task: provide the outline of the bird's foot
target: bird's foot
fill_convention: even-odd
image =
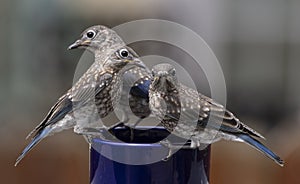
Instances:
[[[97,128],[85,127],[81,127],[75,126],[74,128],[74,132],[77,134],[82,135],[88,138],[88,140],[90,140],[94,138],[99,138],[103,140],[109,140],[107,136],[104,135],[107,135],[106,131],[108,131],[104,128]]]
[[[129,121],[129,119],[125,119],[124,121],[121,121],[116,124],[113,126],[109,128],[110,134],[111,132],[113,135],[113,130],[116,128],[122,128],[129,129],[130,133],[130,142],[133,142],[134,138],[134,130],[136,126],[140,123],[142,119],[138,119],[134,124],[130,124]]]
[[[125,123],[125,127],[126,126],[130,128],[130,140],[133,141],[134,139],[134,130],[142,120],[140,117],[132,126],[132,124],[128,124],[128,123],[129,122]]]
[[[176,145],[172,143],[168,140],[163,140],[159,142],[160,144],[168,149],[168,154],[164,159],[163,157],[162,161],[168,161],[172,155],[178,151],[180,149],[184,147],[184,145]]]
[[[125,123],[122,121],[119,122],[109,127],[108,126],[108,130],[113,130],[117,128],[122,128],[126,127]]]
[[[111,134],[115,136],[115,129],[120,128],[127,130],[129,130],[129,136],[128,134],[129,140],[127,141],[132,142],[133,142],[134,138],[134,128],[130,127],[132,126],[127,125],[127,123],[125,122],[120,122],[116,124],[108,129],[108,130]]]
[[[74,132],[80,135],[94,135],[103,133],[103,129],[99,128],[83,127],[75,126],[74,128]]]

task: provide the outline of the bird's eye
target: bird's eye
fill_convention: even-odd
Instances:
[[[153,69],[151,72],[152,76],[155,76],[155,71]]]
[[[173,77],[174,76],[176,75],[176,71],[174,67],[173,69],[171,69],[170,73]]]
[[[89,30],[86,34],[87,37],[91,39],[95,37],[96,34],[94,30]]]
[[[123,58],[127,58],[129,55],[129,53],[127,49],[123,49],[119,50],[119,55]]]

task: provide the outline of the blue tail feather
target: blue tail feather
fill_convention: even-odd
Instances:
[[[248,135],[244,134],[239,134],[241,135],[237,135],[238,137],[244,141],[258,150],[274,161],[281,166],[285,165],[284,164],[284,161],[278,156],[273,152],[261,143],[255,139]]]
[[[46,127],[48,128],[45,128],[32,139],[32,140],[25,148],[22,152],[20,156],[17,159],[15,163],[15,166],[17,166],[17,165],[25,156],[31,149],[35,146],[44,138],[50,133],[51,129],[52,128]]]

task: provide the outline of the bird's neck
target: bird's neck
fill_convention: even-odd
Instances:
[[[162,87],[157,89],[157,91],[158,91],[163,95],[177,95],[178,93],[178,92],[177,88],[173,87],[166,86],[168,87],[164,86]]]
[[[113,53],[111,52],[107,52],[99,50],[98,51],[94,53],[95,61],[99,62],[103,62],[102,63]]]

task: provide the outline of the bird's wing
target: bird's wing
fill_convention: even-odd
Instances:
[[[147,99],[149,98],[149,93],[148,95],[149,88],[151,81],[150,82],[151,74],[148,70],[149,69],[145,68],[138,67],[137,66],[130,69],[123,74],[123,84],[124,91],[129,92],[130,92],[131,95]]]
[[[149,87],[151,83],[151,81],[149,80],[145,80],[142,82],[137,83],[137,85],[134,85],[130,90],[130,94],[136,97],[145,98],[143,99],[148,99],[149,97]]]
[[[80,86],[76,89],[76,93],[73,94],[71,93],[72,89],[70,90],[58,100],[56,104],[51,108],[47,115],[44,119],[27,137],[27,138],[34,134],[34,135],[31,141],[22,152],[20,156],[16,160],[15,166],[21,161],[30,150],[34,147],[44,138],[51,134],[53,130],[53,127],[49,126],[63,119],[67,115],[65,114],[71,113],[74,109],[82,107],[86,103],[94,98],[94,96],[101,92],[112,80],[112,76],[109,74],[102,74],[93,85],[88,84],[84,86]],[[63,127],[62,128],[63,131]]]
[[[58,121],[63,118],[66,114],[72,110],[72,104],[71,100],[66,96],[68,95],[63,95],[58,101],[50,110],[46,117],[44,119],[27,137],[27,138],[31,136],[33,134],[35,134],[31,141],[25,148],[17,159],[15,165],[16,166],[25,156],[30,150],[34,147],[44,138],[48,136],[52,132],[52,128],[48,126],[49,124],[54,123]]]
[[[265,139],[262,135],[253,129],[241,122],[233,113],[226,109],[220,104],[214,101],[210,98],[204,95],[200,94],[200,99],[204,101],[204,106],[208,107],[210,116],[212,116],[212,119],[217,119],[217,121],[211,121],[216,123],[216,125],[212,124],[212,126],[216,126],[220,128],[220,130],[224,132],[236,134],[239,133],[249,134],[249,135]]]
[[[102,74],[104,75],[99,75],[99,77],[96,81],[91,84],[90,83],[83,86],[78,85],[75,89],[71,89],[57,101],[57,102],[50,110],[47,115],[43,120],[27,137],[27,138],[31,136],[32,134],[36,134],[33,136],[35,137],[40,134],[43,129],[49,125],[53,124],[64,118],[66,114],[70,113],[71,112],[77,108],[84,106],[88,101],[93,100],[94,100],[95,95],[101,92],[112,80],[112,75],[107,73]]]
[[[111,83],[113,78],[112,74],[108,73],[101,73],[98,78],[94,81],[90,81],[90,82],[84,85],[81,85],[77,87],[71,92],[72,94],[72,102],[75,103],[76,103],[76,105],[80,107],[90,100],[95,100],[95,96],[98,94],[106,87]]]
[[[62,96],[50,110],[46,116],[42,121],[27,137],[28,139],[32,134],[36,134],[33,136],[35,137],[40,134],[43,129],[50,124],[52,124],[60,120],[68,113],[72,110],[72,101],[66,94]]]
[[[186,116],[195,119],[196,115],[199,119],[197,125],[200,128],[206,128],[218,129],[223,132],[231,133],[232,134],[243,133],[251,135],[257,137],[264,138],[263,136],[251,128],[244,124],[229,111],[219,104],[212,99],[206,96],[199,93],[195,90],[182,85],[180,88],[181,98],[183,100],[188,99],[192,101],[191,104],[197,102],[199,106],[193,109],[189,108],[183,113]],[[209,122],[209,118],[211,118]]]
[[[248,135],[242,134],[237,134],[238,137],[245,142],[256,149],[264,154],[271,159],[275,161],[278,165],[283,166],[284,166],[284,161],[277,155],[268,148],[262,144],[262,143]]]

